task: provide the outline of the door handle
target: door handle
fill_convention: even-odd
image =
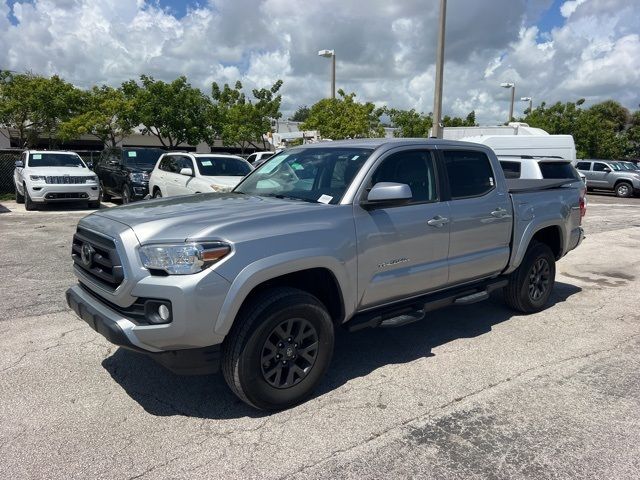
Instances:
[[[427,225],[433,226],[437,228],[440,228],[449,223],[449,219],[438,215],[427,221]]]
[[[498,208],[491,212],[491,215],[497,218],[503,218],[510,217],[510,215],[507,211],[506,209],[499,207]]]

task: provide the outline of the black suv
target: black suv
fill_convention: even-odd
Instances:
[[[158,148],[128,148],[108,148],[103,150],[94,168],[100,182],[103,201],[110,201],[112,197],[121,197],[123,204],[142,199],[148,194],[148,186],[149,176],[159,158],[165,151]]]

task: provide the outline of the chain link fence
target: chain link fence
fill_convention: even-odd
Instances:
[[[7,194],[13,194],[15,191],[13,180],[13,176],[15,167],[15,161],[19,160],[22,152],[22,149],[5,149],[0,151],[0,195]],[[100,151],[75,151],[86,163],[91,162],[95,164],[100,154]]]

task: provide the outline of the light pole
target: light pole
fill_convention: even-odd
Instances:
[[[524,102],[529,102],[529,114],[533,113],[532,112],[532,97],[521,97],[520,100]]]
[[[335,97],[335,83],[336,59],[335,50],[320,50],[317,55],[327,58],[332,58],[332,73],[331,94],[331,98],[334,99]]]
[[[434,96],[433,121],[432,136],[435,138],[443,138],[443,130],[441,122],[442,110],[443,73],[445,38],[446,14],[446,0],[440,0],[440,10],[439,25],[438,40],[436,58],[436,70]]]
[[[511,98],[509,115],[507,124],[511,122],[513,117],[513,113],[515,97],[515,83],[511,82],[505,82],[500,84],[500,86],[504,88],[511,88]]]

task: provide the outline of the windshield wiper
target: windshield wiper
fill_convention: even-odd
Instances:
[[[309,203],[318,203],[314,200],[291,196],[284,195],[280,194],[271,194],[266,196],[271,197],[272,197],[280,199],[288,199],[302,201]]]

